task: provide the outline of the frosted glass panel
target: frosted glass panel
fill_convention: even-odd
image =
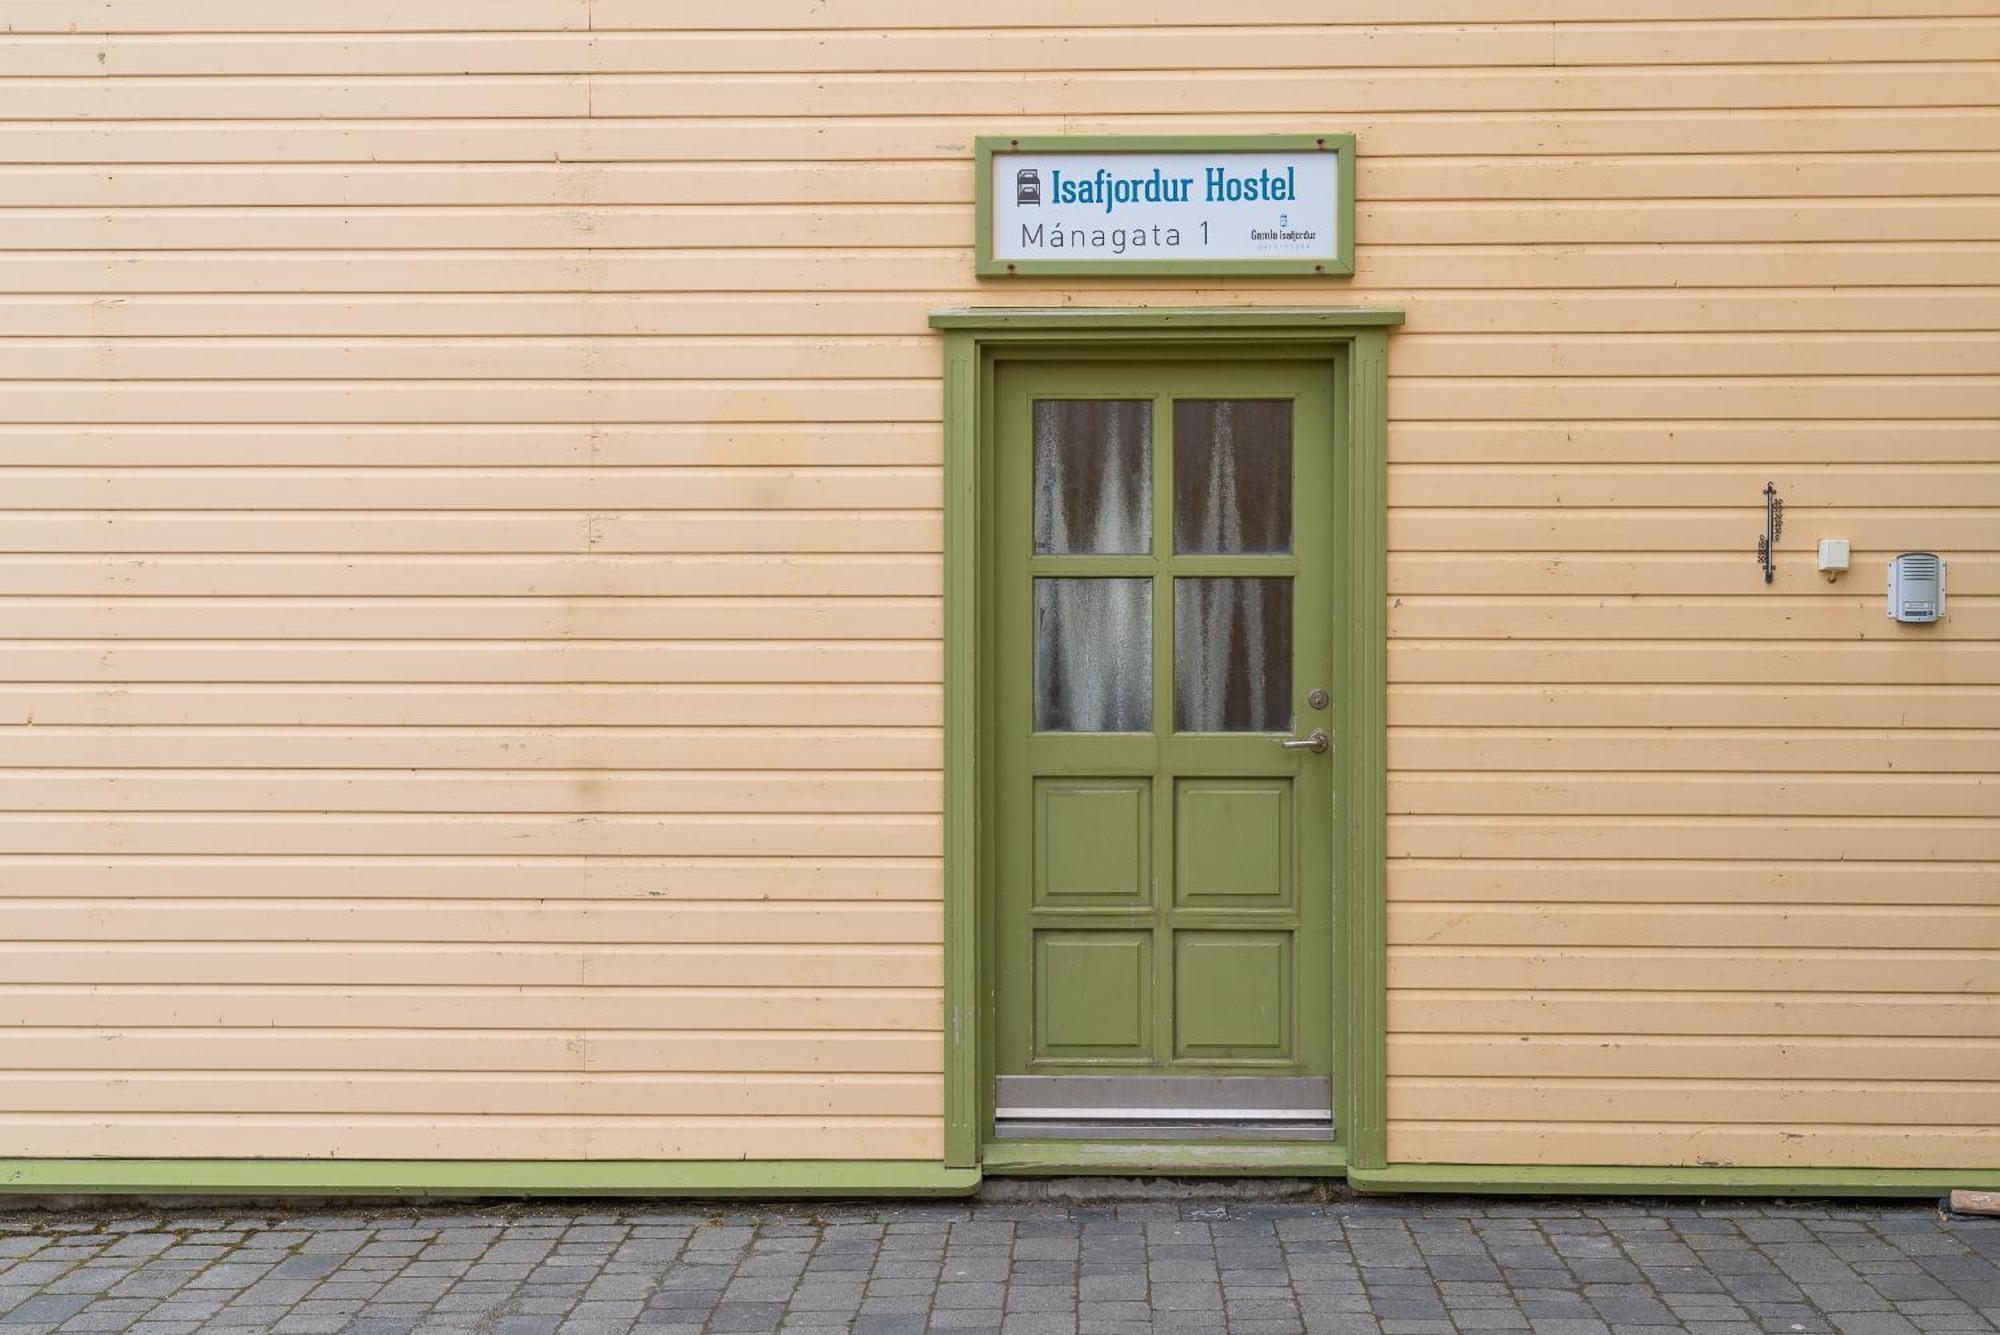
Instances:
[[[1033,405],[1035,551],[1040,554],[1144,554],[1150,552],[1151,470],[1151,401],[1038,400]]]
[[[1290,551],[1292,543],[1293,424],[1290,401],[1246,400],[1177,400],[1174,405],[1174,490],[1176,551],[1187,553],[1269,553]]]
[[[1290,578],[1177,578],[1174,583],[1175,730],[1186,732],[1279,732],[1291,729],[1292,637],[1292,586]]]
[[[1150,732],[1152,728],[1151,644],[1152,630],[1152,583],[1144,578],[1039,578],[1034,581],[1035,627],[1035,730],[1067,732]]]

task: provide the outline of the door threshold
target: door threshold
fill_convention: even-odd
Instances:
[[[1243,1119],[1138,1119],[995,1119],[994,1139],[1001,1142],[1020,1140],[1055,1141],[1151,1141],[1330,1142],[1337,1136],[1330,1118],[1315,1122]]]
[[[1126,1176],[1264,1176],[1341,1177],[1346,1171],[1345,1147],[1335,1142],[1286,1141],[1131,1141],[1048,1139],[990,1140],[983,1148],[981,1166],[987,1175],[1001,1176],[1121,1175]]]

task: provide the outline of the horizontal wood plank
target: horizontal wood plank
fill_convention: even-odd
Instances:
[[[1428,902],[1394,906],[1388,917],[1391,946],[1420,947],[1427,958],[1441,954],[1446,947],[1502,947],[1508,956],[1530,947],[1700,948],[1707,951],[1796,952],[1801,958],[1822,951],[2000,951],[2000,906],[1976,908],[1961,904],[1857,906],[1778,906],[1708,903],[1682,906],[1569,904],[1545,906]],[[1941,985],[1950,978],[1955,960],[1944,956],[1883,956],[1863,965],[1871,972],[1914,959],[1934,959]]]
[[[727,1116],[652,1117],[636,1115],[597,1117],[352,1114],[103,1114],[93,1113],[17,1113],[0,1116],[0,1135],[24,1157],[337,1158],[715,1160],[777,1159],[936,1160],[942,1155],[941,1120],[935,1117]]]
[[[1390,1034],[1475,1032],[1519,1038],[1522,1034],[1707,1037],[1730,1036],[1894,1037],[2000,1039],[2000,1010],[1989,995],[1962,996],[1865,992],[1810,994],[1775,992],[1702,992],[1560,991],[1544,995],[1511,991],[1400,989],[1389,998]]]
[[[1763,1082],[1870,1080],[1885,1082],[1960,1081],[1999,1068],[2000,1040],[1846,1037],[1680,1036],[1607,1038],[1595,1035],[1473,1036],[1399,1035],[1388,1049],[1391,1076],[1474,1080],[1488,1077],[1514,1079],[1526,1077]]]
[[[1672,1166],[1777,1167],[1950,1168],[1991,1161],[2000,1138],[1991,1125],[1862,1127],[1733,1123],[1722,1126],[1696,1126],[1654,1121],[1617,1127],[1575,1122],[1535,1125],[1408,1122],[1391,1123],[1387,1150],[1394,1161],[1533,1164],[1628,1164],[1640,1157]]]
[[[533,856],[490,852],[466,857],[371,858],[352,854],[239,857],[198,855],[101,859],[23,855],[1,860],[0,898],[97,901],[179,901],[187,898],[281,900],[533,902],[538,905],[591,901],[636,901],[655,905],[694,901],[749,901],[764,905],[825,901],[941,901],[942,869],[937,857],[669,857]]]
[[[1432,1122],[1735,1123],[1789,1123],[1825,1127],[1971,1127],[1986,1124],[2000,1105],[2000,1084],[1969,1079],[1915,1082],[1826,1081],[1795,1084],[1770,1080],[1697,1080],[1689,1081],[1544,1079],[1533,1083],[1499,1078],[1441,1081],[1430,1077],[1391,1079],[1388,1097],[1392,1120]]]

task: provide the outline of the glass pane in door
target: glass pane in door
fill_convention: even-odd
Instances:
[[[1183,577],[1174,579],[1174,729],[1181,732],[1289,732],[1292,719],[1293,607],[1292,580],[1284,577]]]
[[[1283,553],[1292,549],[1293,404],[1284,400],[1177,400],[1173,406],[1175,548],[1181,554]]]
[[[1147,732],[1152,730],[1152,581],[1142,578],[1036,578],[1034,584],[1035,731],[1040,732]]]
[[[1035,553],[1046,555],[1103,554],[1144,554],[1151,551],[1151,402],[1146,400],[1048,400],[1034,402],[1032,424]]]

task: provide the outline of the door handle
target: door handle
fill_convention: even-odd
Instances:
[[[1324,729],[1315,729],[1306,738],[1282,740],[1279,744],[1283,749],[1308,751],[1317,754],[1323,754],[1328,750],[1330,744],[1328,735]]]

